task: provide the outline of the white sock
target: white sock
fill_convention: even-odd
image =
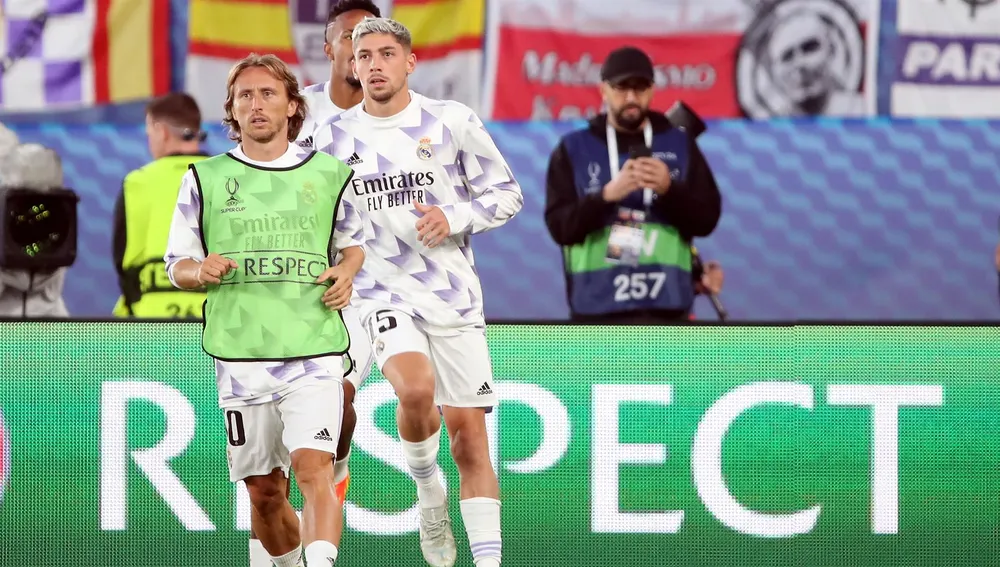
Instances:
[[[466,529],[475,565],[479,567],[495,567],[500,565],[501,557],[501,538],[500,501],[495,499],[482,497],[460,500],[461,513]]]
[[[290,552],[278,557],[271,557],[269,561],[273,561],[274,567],[302,567],[302,548],[301,545]]]
[[[259,539],[249,539],[249,563],[250,567],[272,567],[271,557],[270,556]]]
[[[326,541],[318,540],[309,544],[305,549],[306,562],[311,566],[320,567],[330,567],[335,563],[338,556],[338,549],[333,543]]]
[[[342,457],[339,455],[334,465],[334,485],[340,484],[349,474],[348,463],[350,455],[349,449]]]
[[[437,457],[439,449],[440,428],[426,440],[418,442],[401,441],[403,453],[411,474],[416,483],[418,499],[422,507],[430,508],[444,505],[447,501],[444,489],[438,477]]]

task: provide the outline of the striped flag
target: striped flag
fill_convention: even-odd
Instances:
[[[410,29],[413,37],[413,49],[417,56],[417,67],[410,79],[410,84],[414,90],[432,98],[457,100],[469,106],[478,113],[481,106],[484,51],[483,46],[485,22],[485,0],[395,0],[392,16]]]
[[[170,0],[2,0],[0,19],[0,110],[22,112],[68,109],[141,100],[168,92],[170,87],[169,26],[163,24],[170,19]]]
[[[205,119],[220,120],[224,117],[225,85],[229,70],[236,62],[251,52],[274,54],[293,67],[296,73],[300,73],[291,33],[288,0],[247,0],[236,2],[229,0],[190,0],[189,23],[189,42],[185,73],[185,90],[195,98]]]
[[[294,68],[303,86],[329,80],[329,64],[322,51],[326,17],[335,0],[191,0],[188,59],[186,63],[186,88],[198,101],[206,118],[216,121],[224,116],[225,78],[234,63],[251,52],[276,54]],[[418,59],[417,70],[410,78],[411,88],[430,97],[455,99],[478,110],[481,94],[485,0],[381,0],[376,2],[385,15],[389,15],[409,28],[413,37],[413,47]]]

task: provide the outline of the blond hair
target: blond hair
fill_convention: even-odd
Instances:
[[[387,18],[380,18],[366,17],[359,23],[355,27],[352,34],[352,41],[355,45],[362,38],[368,35],[379,34],[390,35],[401,45],[407,50],[412,49],[412,38],[411,33],[406,26],[395,20]]]
[[[307,113],[306,99],[301,95],[297,78],[286,63],[273,54],[260,55],[255,53],[251,53],[233,66],[229,73],[227,84],[227,95],[224,105],[225,117],[222,122],[230,131],[229,138],[237,142],[242,142],[240,127],[233,113],[234,100],[235,96],[234,89],[235,82],[241,73],[249,68],[258,67],[266,69],[270,74],[284,85],[289,100],[297,103],[297,107],[294,115],[288,119],[288,130],[287,134],[289,143],[295,141],[302,129]]]

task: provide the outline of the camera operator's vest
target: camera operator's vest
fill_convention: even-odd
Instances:
[[[603,229],[589,234],[583,243],[563,247],[570,309],[575,315],[601,315],[646,309],[680,311],[690,310],[694,297],[691,270],[691,246],[657,211],[657,207],[646,208],[641,188],[628,196],[609,212]],[[588,128],[568,134],[563,141],[574,171],[574,183],[580,197],[600,191],[611,179],[608,145]],[[611,263],[606,259],[611,228],[616,222],[620,207],[645,213],[643,244],[636,266]],[[667,164],[674,183],[685,181],[688,172],[689,142],[687,135],[681,130],[671,129],[652,136],[651,150],[654,156]],[[621,148],[618,167],[622,167],[628,158],[629,148]]]
[[[165,270],[164,256],[166,251],[170,227],[182,179],[190,163],[206,160],[206,156],[186,155],[162,157],[127,175],[123,183],[123,197],[126,231],[126,245],[123,260],[126,294],[119,298],[112,313],[117,317],[162,318],[201,318],[205,292],[181,290],[171,284]]]
[[[204,250],[234,260],[239,266],[224,276],[221,284],[208,286],[202,348],[216,359],[241,361],[282,360],[344,354],[349,348],[349,336],[340,311],[332,312],[321,300],[331,282],[316,283],[317,278],[328,268],[339,251],[333,249],[334,226],[343,191],[353,171],[331,155],[313,152],[304,162],[292,168],[273,169],[249,165],[224,153],[193,165],[203,205],[201,223]]]

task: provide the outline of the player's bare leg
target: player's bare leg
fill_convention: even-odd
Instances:
[[[327,567],[336,562],[343,525],[343,512],[341,503],[336,497],[333,480],[333,454],[313,449],[297,449],[291,453],[292,466],[299,489],[303,496],[304,503],[302,515],[302,540],[306,562],[310,565]]]
[[[260,517],[252,513],[251,516],[251,524],[249,538],[249,559],[250,567],[272,567],[271,556],[264,547],[257,535],[257,530],[255,524],[255,519]],[[291,483],[281,475],[284,482],[286,499],[290,498],[290,489]]]
[[[449,435],[451,452],[460,474],[460,501],[462,517],[467,530],[474,562],[477,567],[496,567],[500,565],[501,555],[501,532],[499,490],[498,481],[491,462],[486,427],[485,412],[484,408],[459,408],[446,406],[442,410]]]
[[[337,497],[343,505],[345,501],[350,482],[350,474],[348,466],[353,435],[356,426],[357,418],[353,403],[356,392],[354,384],[345,379],[343,383],[344,398],[343,417],[340,437],[337,448],[337,459],[334,465],[334,480]]]
[[[267,475],[244,478],[249,493],[251,505],[251,523],[255,528],[255,534],[270,557],[268,561],[273,563],[276,567],[295,567],[301,565],[301,544],[298,518],[287,497],[289,482],[279,468]]]
[[[430,360],[422,353],[408,352],[391,356],[382,367],[383,374],[392,385],[399,400],[397,408],[397,425],[404,454],[411,474],[416,482],[420,513],[420,547],[425,560],[433,567],[451,567],[455,563],[457,552],[448,512],[447,496],[438,476],[437,460],[441,425],[441,418],[434,403],[435,376]]]

